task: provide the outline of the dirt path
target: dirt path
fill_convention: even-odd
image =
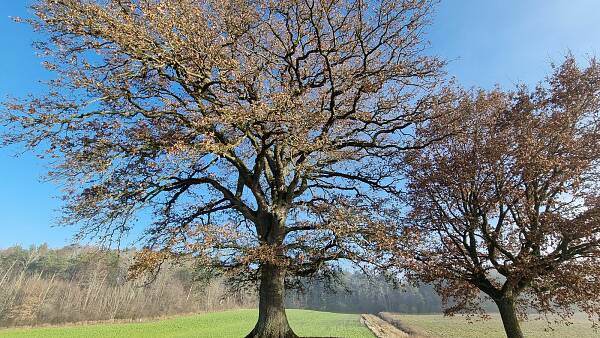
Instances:
[[[377,338],[439,338],[439,337],[418,328],[408,326],[401,321],[398,315],[391,313],[381,312],[376,315],[368,314],[363,314],[361,317],[361,322],[365,324]]]
[[[363,314],[361,317],[361,321],[371,330],[376,337],[381,338],[408,338],[409,335],[395,327],[391,324],[385,321],[379,317],[375,315],[369,314]]]

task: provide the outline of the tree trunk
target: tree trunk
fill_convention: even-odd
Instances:
[[[514,304],[514,300],[511,298],[503,298],[495,301],[498,307],[502,320],[505,331],[508,338],[525,338],[522,332],[517,318]]]
[[[251,333],[246,336],[246,338],[297,338],[298,336],[294,333],[289,325],[286,315],[284,306],[285,294],[285,288],[284,284],[285,274],[284,270],[271,264],[264,264],[261,268],[261,276],[259,294],[259,316],[258,321]]]

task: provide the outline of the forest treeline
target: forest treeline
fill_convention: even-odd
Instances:
[[[133,256],[134,250],[110,251],[74,245],[56,249],[41,245],[28,248],[16,246],[0,250],[0,326],[55,324],[71,322],[108,320],[128,320],[238,308],[256,308],[256,290],[250,288],[230,290],[222,279],[191,263],[166,264],[152,281],[143,279],[129,280],[127,270]],[[321,282],[310,282],[302,292],[288,292],[287,306],[327,311],[360,313],[385,311],[413,313],[431,313],[440,311],[440,300],[430,287],[395,289],[382,278],[372,278],[360,273],[344,272],[338,277],[340,283],[332,285]]]
[[[417,314],[422,313],[436,313],[441,312],[440,299],[431,286],[394,288],[384,277],[368,276],[360,272],[341,272],[336,283],[330,284],[319,281],[308,282],[308,286],[301,292],[288,292],[288,307],[294,307],[324,311],[337,312],[356,313],[400,312]]]
[[[17,246],[0,251],[0,326],[55,324],[71,322],[149,318],[186,313],[210,311],[255,306],[255,296],[245,291],[227,290],[219,280],[207,278],[190,265],[165,265],[152,281],[146,280],[129,281],[126,274],[134,252],[129,250],[119,252],[113,251],[101,251],[92,247],[69,246],[58,249],[50,249],[45,245],[25,249]]]

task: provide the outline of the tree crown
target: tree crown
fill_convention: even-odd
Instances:
[[[413,278],[435,283],[444,298],[456,300],[447,312],[477,310],[477,294],[481,290],[495,300],[520,296],[521,311],[528,307],[544,312],[571,313],[574,304],[591,314],[597,314],[599,309],[600,215],[598,180],[600,157],[600,68],[595,59],[584,69],[578,67],[573,57],[569,56],[545,82],[531,91],[524,87],[512,92],[504,92],[499,89],[477,92],[464,98],[455,114],[433,121],[419,131],[423,134],[437,133],[441,126],[448,126],[457,132],[453,136],[424,149],[412,151],[405,158],[409,183],[410,221],[415,225],[407,230],[405,240],[413,239],[403,245],[408,260],[402,264]]]
[[[264,261],[286,265],[291,272],[301,275],[317,271],[325,262],[342,258],[357,260],[365,234],[376,235],[386,226],[375,217],[366,217],[376,196],[370,190],[394,191],[398,183],[385,157],[393,152],[420,145],[407,138],[412,124],[428,119],[433,110],[447,101],[439,92],[441,61],[423,55],[422,31],[431,10],[430,0],[389,1],[312,0],[256,1],[221,0],[103,1],[43,0],[33,6],[37,17],[28,21],[38,30],[49,34],[49,40],[37,45],[47,58],[46,67],[58,75],[51,83],[56,89],[44,96],[10,103],[8,118],[14,128],[8,142],[26,142],[31,148],[42,144],[57,161],[50,175],[66,184],[65,224],[83,224],[81,235],[111,239],[129,230],[131,220],[141,208],[152,208],[156,221],[145,234],[149,251],[140,256],[138,267],[145,271],[175,253],[192,253],[228,268],[249,267]]]

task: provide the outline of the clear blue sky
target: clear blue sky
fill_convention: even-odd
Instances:
[[[431,45],[430,52],[452,61],[447,71],[466,87],[477,86],[490,87],[497,83],[505,87],[510,87],[518,83],[534,84],[548,73],[550,61],[560,62],[563,55],[569,50],[582,61],[593,55],[600,55],[600,0],[442,0],[429,31]],[[69,243],[74,229],[51,227],[58,215],[60,193],[55,185],[40,180],[45,172],[45,164],[32,154],[26,154],[17,158],[13,156],[19,149],[0,149],[0,177],[3,183],[0,192],[0,248],[15,244],[28,245],[46,242],[52,246],[60,246]],[[42,69],[31,45],[35,37],[28,26],[11,22],[8,16],[28,16],[26,5],[31,1],[19,0],[3,0],[0,4],[0,91],[0,99],[8,95],[19,96],[37,92],[42,88],[36,83],[47,76]]]

